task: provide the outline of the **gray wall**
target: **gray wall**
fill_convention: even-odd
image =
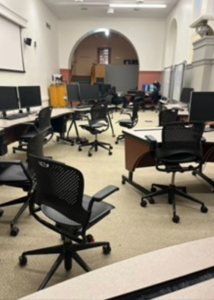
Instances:
[[[119,66],[113,65],[107,65],[106,68],[106,72],[105,83],[110,84],[113,86],[116,86],[118,92],[126,92],[130,89],[136,88],[138,85],[138,76],[139,66],[137,65],[117,65]]]

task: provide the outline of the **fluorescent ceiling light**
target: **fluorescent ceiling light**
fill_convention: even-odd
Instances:
[[[114,3],[110,4],[109,3],[109,7],[116,8],[166,8],[167,5],[165,4],[115,4],[117,3],[113,4]]]

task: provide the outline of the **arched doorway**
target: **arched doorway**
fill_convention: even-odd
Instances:
[[[105,83],[109,83],[117,86],[119,90],[121,90],[138,87],[138,76],[139,70],[138,59],[138,55],[132,43],[123,35],[116,31],[105,28],[101,28],[90,32],[81,37],[81,38],[75,45],[71,52],[69,60],[69,64],[71,67],[71,81],[85,80],[91,83],[91,71],[93,65],[104,65],[105,69],[105,77],[104,79]],[[127,82],[130,83],[127,87]]]

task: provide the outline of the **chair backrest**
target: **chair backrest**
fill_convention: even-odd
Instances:
[[[42,131],[52,127],[51,122],[51,117],[52,107],[48,106],[40,110],[38,117],[39,131]]]
[[[46,205],[50,207],[68,218],[82,225],[82,226],[86,226],[89,220],[90,215],[90,211],[86,210],[83,206],[83,202],[84,180],[82,173],[78,170],[72,167],[56,161],[49,159],[43,159],[33,156],[31,157],[34,161],[34,169],[37,183],[35,197],[35,202],[40,205]]]
[[[107,104],[105,103],[98,103],[100,104],[96,104],[91,107],[91,112],[90,110],[91,116],[91,121],[90,119],[91,124],[96,123],[101,121],[105,121],[108,125],[109,121],[108,123],[107,108]]]
[[[162,132],[162,144],[161,149],[167,149],[174,152],[178,153],[184,151],[182,152],[191,153],[196,155],[202,155],[202,152],[201,141],[204,130],[204,123],[200,122],[176,122],[174,123],[167,124],[163,127]]]
[[[165,109],[167,110],[163,110],[159,112],[159,126],[163,126],[169,123],[175,122],[177,120],[178,110],[179,109]]]
[[[47,132],[46,130],[42,130],[44,131],[40,131],[31,138],[28,143],[27,148],[27,156],[28,170],[30,174],[33,174],[34,172],[34,164],[33,166],[34,160],[32,159],[32,155],[38,157],[43,158],[43,149],[44,139]]]

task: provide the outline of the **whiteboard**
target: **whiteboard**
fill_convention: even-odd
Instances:
[[[17,72],[24,72],[24,66],[22,48],[21,30],[20,26],[12,22],[1,16],[0,17],[0,70],[12,71]]]
[[[183,86],[184,70],[185,72],[186,61],[183,62],[179,64],[175,65],[173,72],[173,76],[172,93],[172,99],[178,101],[180,101],[180,97]]]
[[[162,87],[162,95],[167,98],[170,98],[171,90],[171,82],[173,66],[172,66],[165,68],[163,72]]]

